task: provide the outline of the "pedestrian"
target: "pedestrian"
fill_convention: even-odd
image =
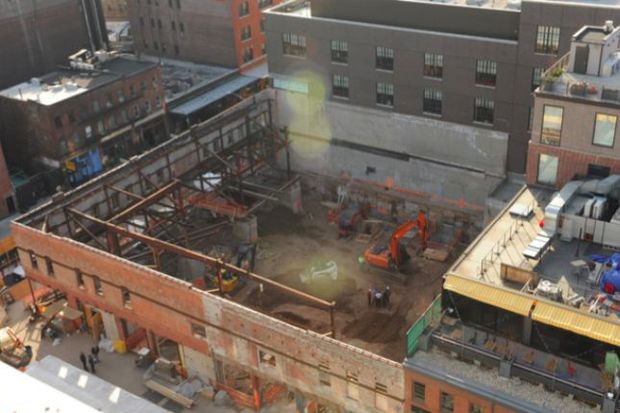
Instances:
[[[87,360],[85,354],[82,352],[80,352],[80,357],[79,355],[80,360],[82,363],[84,370],[89,371],[86,362]]]
[[[91,370],[91,372],[94,374],[96,374],[95,365],[95,361],[91,354],[90,356],[89,354],[88,358],[88,362],[90,366]]]
[[[98,356],[99,352],[99,348],[97,344],[95,346],[91,348],[91,352],[95,361],[95,363],[99,363],[100,361],[99,357]]]
[[[390,303],[390,299],[391,291],[389,286],[386,286],[384,293],[384,295],[386,307],[389,307]]]
[[[382,303],[383,296],[381,290],[379,289],[375,289],[374,300],[375,303],[377,308],[380,308]]]
[[[369,308],[372,304],[372,287],[369,287],[367,292],[367,296],[368,306]]]

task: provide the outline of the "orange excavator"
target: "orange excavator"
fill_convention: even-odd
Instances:
[[[423,248],[425,247],[427,234],[426,233],[427,226],[424,212],[420,211],[416,220],[411,220],[396,228],[387,242],[379,240],[364,251],[363,260],[367,265],[392,272],[400,272],[401,267],[407,257],[406,252],[402,250],[400,242],[403,237],[413,229],[417,228],[419,238]]]

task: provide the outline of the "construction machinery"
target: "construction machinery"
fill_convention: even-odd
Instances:
[[[1,329],[0,330],[0,360],[16,368],[22,368],[28,365],[32,358],[32,348],[26,345],[19,339],[11,328],[6,327]]]
[[[356,231],[356,229],[359,223],[366,218],[370,210],[370,206],[366,204],[360,205],[355,204],[342,209],[338,215],[338,238],[346,238]]]
[[[400,273],[402,266],[408,257],[405,247],[401,245],[401,241],[412,229],[417,229],[417,234],[424,250],[427,237],[427,229],[426,218],[424,212],[420,211],[416,220],[410,220],[396,228],[388,239],[381,238],[372,244],[364,251],[363,258],[364,265],[394,273]]]

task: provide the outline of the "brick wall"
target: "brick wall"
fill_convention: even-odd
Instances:
[[[620,159],[596,155],[580,151],[577,151],[530,142],[528,153],[526,178],[529,185],[537,184],[538,164],[539,154],[546,154],[558,157],[558,167],[556,184],[555,188],[560,188],[572,179],[575,175],[586,176],[588,171],[588,165],[593,164],[610,167],[610,174],[620,174]]]
[[[413,411],[413,406],[424,411],[433,412],[437,412],[441,411],[440,400],[440,396],[442,392],[453,396],[454,406],[454,413],[470,413],[472,405],[480,406],[485,413],[510,413],[515,411],[496,404],[477,395],[417,372],[409,369],[405,369],[405,411]],[[425,385],[425,395],[424,400],[415,399],[413,387],[414,382]]]
[[[56,288],[87,303],[152,331],[159,336],[170,338],[185,347],[232,362],[252,371],[261,377],[283,383],[303,393],[356,412],[375,412],[376,394],[374,387],[378,384],[387,387],[386,402],[387,412],[402,412],[403,395],[403,370],[400,364],[333,339],[292,326],[232,302],[196,289],[190,284],[65,238],[58,237],[14,222],[12,228],[22,262],[28,276],[45,285]],[[358,401],[347,397],[347,376],[351,372],[357,376]],[[319,384],[319,363],[329,366],[330,386]],[[206,339],[197,338],[191,332],[191,322],[206,327]],[[121,287],[127,288],[131,294],[131,309],[123,305]],[[258,355],[260,350],[275,357],[275,365],[261,362]],[[102,295],[96,294],[93,278],[96,274],[101,279]],[[81,270],[85,283],[84,288],[77,286],[76,268]],[[53,275],[48,275],[44,257],[52,261]],[[31,264],[29,249],[37,255],[37,269]]]

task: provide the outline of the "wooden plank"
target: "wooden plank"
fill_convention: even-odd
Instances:
[[[146,387],[183,406],[186,408],[191,408],[195,401],[175,392],[171,389],[153,380],[149,380],[144,383]]]

